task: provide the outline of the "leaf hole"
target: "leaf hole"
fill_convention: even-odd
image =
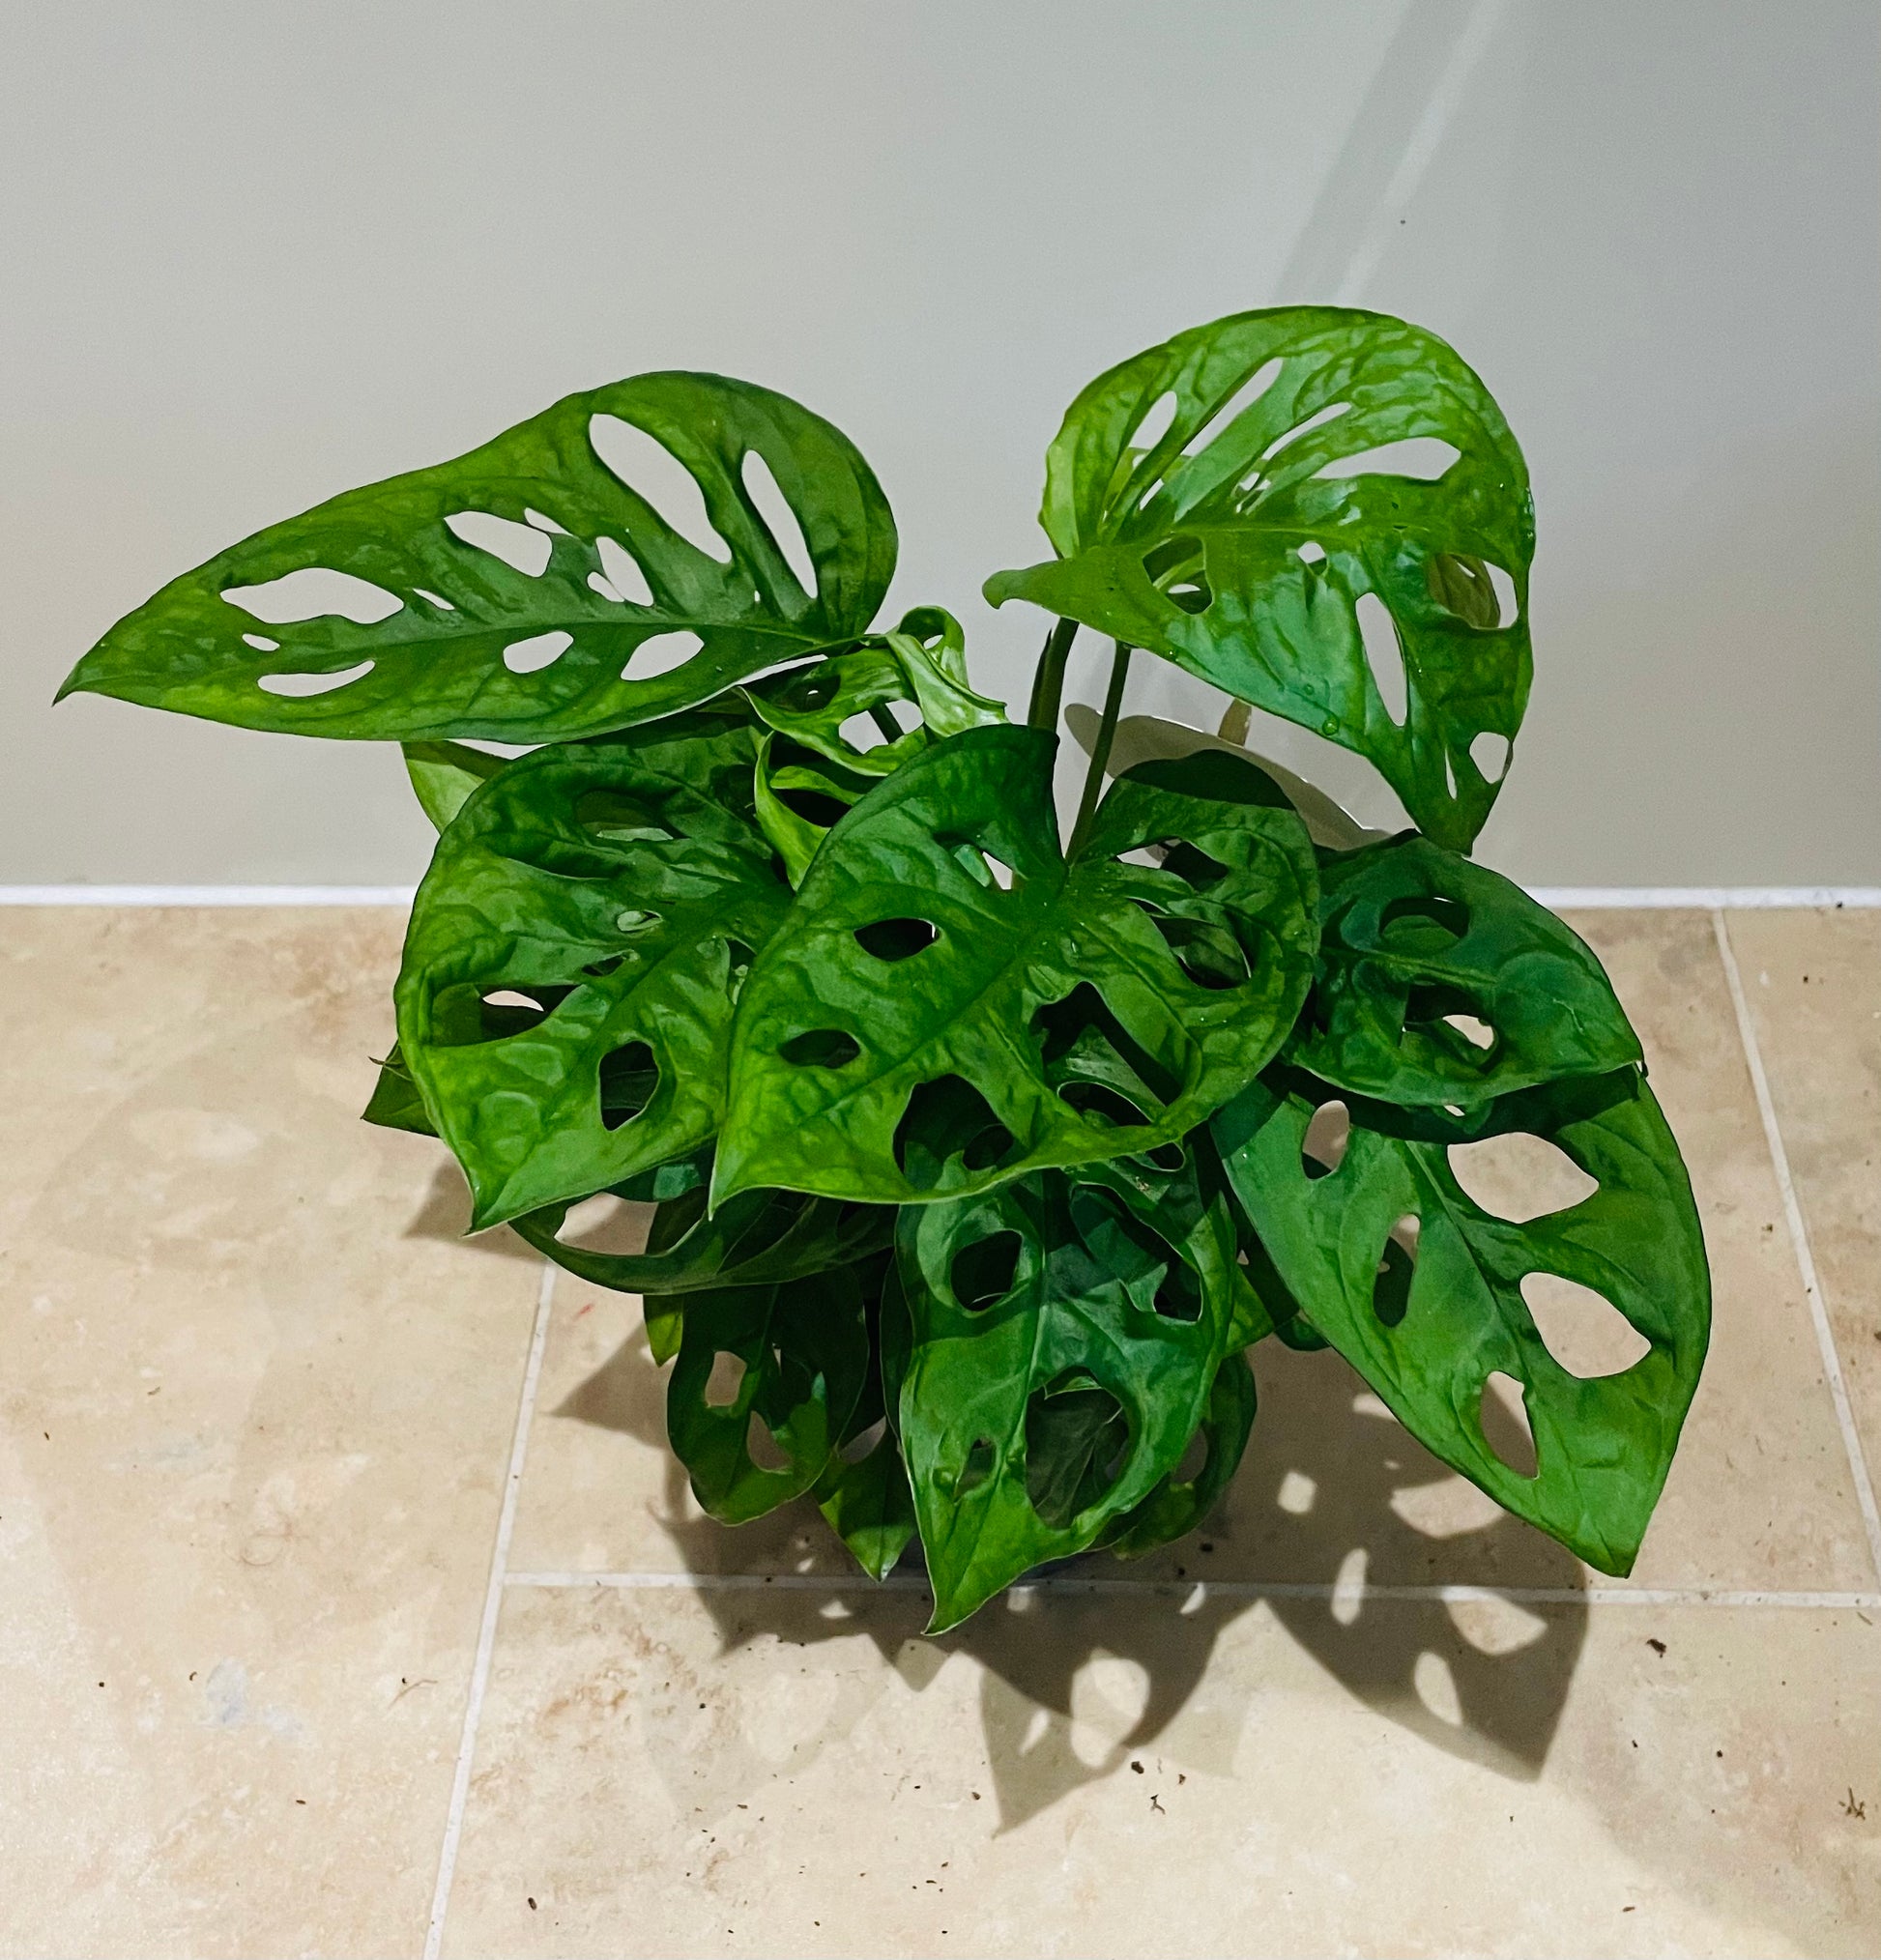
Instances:
[[[1520,1294],[1550,1355],[1566,1371],[1579,1379],[1597,1379],[1625,1372],[1651,1352],[1651,1343],[1611,1302],[1590,1287],[1560,1275],[1539,1271],[1526,1274],[1520,1282]]]
[[[1149,407],[1130,439],[1129,447],[1142,451],[1153,449],[1169,432],[1179,409],[1178,397],[1173,390],[1164,390]]]
[[[984,1311],[1008,1297],[1013,1289],[1023,1244],[1017,1231],[1001,1230],[965,1246],[955,1256],[949,1271],[949,1286],[959,1306],[968,1312]]]
[[[996,1450],[991,1438],[982,1435],[971,1445],[954,1484],[955,1497],[967,1495],[987,1484],[995,1474],[997,1459]]]
[[[463,542],[529,577],[540,577],[548,567],[554,549],[552,538],[535,527],[480,510],[469,510],[448,514],[444,520],[447,530]]]
[[[1483,731],[1474,737],[1469,746],[1470,759],[1487,783],[1496,784],[1506,775],[1512,755],[1513,745],[1509,737],[1492,731]]]
[[[611,474],[641,498],[667,529],[698,551],[724,565],[732,562],[732,549],[712,526],[700,483],[680,458],[655,437],[621,417],[598,413],[590,418],[589,437],[596,455]]]
[[[789,1455],[778,1443],[770,1428],[754,1410],[748,1418],[745,1442],[746,1454],[755,1467],[764,1472],[776,1473],[789,1470],[792,1466]]]
[[[854,936],[859,945],[874,958],[887,964],[895,964],[920,954],[940,937],[940,929],[925,919],[897,917],[879,921],[854,931]]]
[[[1117,1398],[1081,1369],[1066,1370],[1028,1398],[1025,1422],[1027,1497],[1040,1519],[1053,1529],[1063,1529],[1100,1500],[1115,1482],[1129,1454],[1129,1419]]]
[[[1303,563],[1311,565],[1324,562],[1327,556],[1324,546],[1316,540],[1309,539],[1298,547],[1296,555]]]
[[[710,1370],[703,1392],[703,1400],[708,1407],[725,1407],[735,1405],[739,1398],[747,1369],[743,1356],[721,1348],[714,1354]]]
[[[839,797],[821,791],[796,786],[779,786],[773,783],[770,793],[784,807],[818,829],[826,830],[834,826],[847,813],[851,805]]]
[[[1060,1100],[1085,1119],[1091,1126],[1101,1131],[1145,1126],[1150,1118],[1118,1090],[1106,1083],[1082,1080],[1074,1080],[1058,1085],[1056,1092]]]
[[[245,632],[242,637],[245,644],[256,650],[265,652],[278,650],[281,643],[276,640],[265,636]]]
[[[1528,1132],[1514,1132],[1475,1141],[1448,1146],[1449,1168],[1465,1195],[1488,1215],[1519,1225],[1568,1209],[1584,1201],[1598,1190],[1598,1181],[1578,1167],[1557,1144]]]
[[[600,576],[609,590],[608,594],[621,602],[647,608],[654,607],[655,600],[643,567],[637,558],[623,545],[611,536],[601,535],[595,539],[595,549],[601,563]]]
[[[1301,1140],[1302,1169],[1309,1180],[1326,1176],[1338,1170],[1347,1151],[1351,1130],[1349,1110],[1342,1100],[1330,1100],[1315,1110]]]
[[[818,1029],[797,1033],[781,1044],[778,1052],[781,1059],[793,1066],[838,1070],[854,1061],[860,1052],[860,1045],[851,1033],[839,1029]]]
[[[645,1252],[656,1209],[654,1204],[625,1200],[611,1191],[584,1198],[569,1207],[555,1234],[558,1243],[577,1249],[619,1255],[640,1255]]]
[[[816,567],[797,516],[784,495],[766,458],[755,449],[746,449],[740,465],[740,478],[758,515],[807,599],[814,600],[819,592]]]
[[[658,1065],[649,1044],[636,1039],[615,1049],[602,1058],[598,1071],[600,1115],[603,1126],[611,1132],[620,1129],[643,1111],[653,1095],[659,1077]]]
[[[899,739],[908,732],[895,712],[896,707],[907,709],[910,727],[920,725],[921,718],[917,705],[904,700],[897,700],[850,716],[841,723],[837,732],[839,738],[857,753],[864,754]],[[895,728],[896,734],[890,736],[876,718],[878,714],[885,717]]]
[[[633,648],[621,677],[641,680],[656,677],[682,666],[701,650],[704,641],[698,633],[687,630],[673,630],[648,636]]]
[[[1442,1017],[1444,1023],[1452,1028],[1474,1047],[1486,1052],[1493,1048],[1496,1040],[1495,1032],[1489,1023],[1474,1016],[1465,1014],[1451,1014]]]
[[[1363,475],[1386,475],[1427,481],[1439,480],[1461,457],[1462,451],[1441,438],[1423,436],[1404,439],[1334,459],[1316,473],[1319,478],[1348,478]]]
[[[1506,1466],[1523,1479],[1533,1479],[1539,1472],[1533,1433],[1526,1408],[1524,1384],[1502,1370],[1491,1370],[1485,1382],[1479,1406],[1479,1420],[1487,1446]]]
[[[1415,1214],[1404,1214],[1395,1221],[1382,1248],[1375,1279],[1373,1304],[1375,1316],[1385,1327],[1396,1328],[1405,1318],[1417,1258],[1420,1221]]]
[[[1229,991],[1245,984],[1252,977],[1252,967],[1246,952],[1236,936],[1222,922],[1185,915],[1152,912],[1152,921],[1185,974],[1194,983],[1212,992]]]
[[[1505,628],[1516,623],[1519,616],[1519,601],[1513,576],[1505,567],[1491,561],[1486,562],[1486,569],[1497,601],[1497,628]]]
[[[934,1189],[940,1183],[951,1164],[958,1162],[966,1171],[975,1174],[998,1167],[1011,1153],[1017,1141],[975,1085],[957,1075],[947,1075],[915,1086],[894,1132],[892,1146],[895,1163],[915,1189]]]
[[[1469,930],[1470,914],[1467,906],[1458,901],[1431,894],[1412,894],[1390,900],[1379,914],[1378,938],[1395,951],[1439,957],[1460,943]]]
[[[1227,434],[1243,412],[1268,391],[1286,365],[1282,357],[1274,357],[1261,364],[1239,385],[1222,406],[1211,414],[1184,447],[1183,455],[1195,456],[1218,438]]]
[[[1347,401],[1329,405],[1305,418],[1281,434],[1264,450],[1260,461],[1264,463],[1316,429],[1339,418],[1350,411],[1352,404]]]
[[[450,602],[440,595],[424,588],[414,588],[415,593],[434,607],[444,612],[452,612],[457,609]]]
[[[884,1438],[887,1427],[885,1417],[879,1417],[860,1432],[839,1448],[838,1454],[842,1461],[852,1466],[861,1462],[874,1454]]]
[[[940,834],[935,839],[938,845],[951,855],[973,879],[984,888],[1009,890],[1015,881],[1013,869],[973,840],[956,835]]]
[[[1366,592],[1357,599],[1355,611],[1366,656],[1378,695],[1390,719],[1402,728],[1407,716],[1407,681],[1399,634],[1391,614],[1375,593]]]
[[[357,681],[372,671],[375,663],[369,659],[336,672],[321,673],[284,673],[265,675],[258,677],[257,684],[262,690],[277,696],[292,698],[310,698],[330,693]]]
[[[1113,1013],[1095,987],[1085,981],[1061,1000],[1043,1005],[1034,1011],[1028,1031],[1038,1046],[1041,1066],[1048,1081],[1061,1094],[1070,1082],[1101,1084],[1119,1092],[1134,1108],[1159,1115],[1181,1087],[1175,1074],[1139,1044]]]
[[[552,664],[573,645],[573,636],[565,630],[555,630],[509,644],[505,649],[503,656],[504,664],[510,672],[520,675],[535,673]]]
[[[396,594],[353,574],[324,567],[305,567],[254,586],[225,588],[221,593],[222,599],[269,624],[301,622],[334,615],[361,625],[376,624],[403,609],[403,602]]]
[[[1199,1427],[1189,1440],[1171,1476],[1172,1483],[1178,1485],[1192,1485],[1202,1473],[1211,1454],[1206,1427]]]

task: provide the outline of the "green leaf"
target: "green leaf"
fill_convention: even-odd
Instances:
[[[625,727],[696,704],[767,668],[864,633],[886,590],[896,559],[892,519],[874,476],[840,432],[782,395],[717,375],[660,372],[570,396],[466,456],[345,494],[243,541],[167,586],[118,624],[78,663],[61,694],[81,689],[254,728],[353,738],[465,737],[536,743]],[[667,516],[604,461],[620,423],[645,433],[689,476],[704,510],[695,544]],[[751,485],[781,493],[801,539],[781,539],[763,516]],[[317,568],[366,583],[335,597],[331,578],[258,595],[249,590]],[[272,692],[275,676],[347,676],[320,693]],[[786,555],[796,541],[807,554],[814,591],[800,584]],[[287,618],[319,604],[317,618]]]
[[[436,830],[442,832],[476,790],[506,767],[507,759],[455,742],[407,742],[402,745],[408,772],[420,804]]]
[[[906,1308],[893,1259],[882,1263],[882,1277],[870,1319],[872,1357],[864,1391],[814,1491],[825,1519],[868,1575],[880,1581],[892,1571],[916,1529],[913,1502],[895,1429],[887,1419],[883,1364],[883,1324],[898,1334],[906,1322]]]
[[[1412,834],[1321,861],[1320,945],[1316,986],[1287,1053],[1288,1060],[1330,1082],[1389,1103],[1473,1107],[1520,1088],[1566,1077],[1603,1074],[1642,1061],[1640,1047],[1596,956],[1567,926],[1510,880]]]
[[[395,1044],[381,1068],[371,1096],[361,1119],[377,1126],[435,1137],[436,1133],[423,1108],[422,1099]]]
[[[1225,1491],[1245,1452],[1256,1416],[1257,1400],[1254,1377],[1240,1352],[1231,1351],[1219,1363],[1204,1415],[1185,1454],[1199,1445],[1203,1453],[1198,1466],[1185,1478],[1180,1463],[1135,1509],[1117,1520],[1102,1542],[1120,1558],[1139,1557],[1186,1535],[1203,1522]]]
[[[1273,1052],[1299,1011],[1316,941],[1317,875],[1304,828],[1274,786],[1254,767],[1216,756],[1147,765],[1113,784],[1080,853],[1068,863],[1058,849],[1051,787],[1054,737],[1024,727],[971,729],[918,755],[858,803],[824,843],[788,919],[752,967],[735,1027],[728,1117],[717,1150],[714,1203],[751,1186],[776,1186],[880,1203],[961,1195],[1041,1167],[1077,1165],[1172,1143],[1236,1092]],[[1124,859],[1174,839],[1160,866]]]
[[[1168,657],[1201,678],[1370,758],[1421,827],[1440,843],[1467,850],[1494,802],[1507,752],[1485,772],[1472,749],[1483,734],[1514,740],[1526,704],[1532,664],[1525,603],[1534,527],[1525,464],[1499,412],[1477,376],[1438,337],[1385,315],[1328,306],[1241,313],[1182,334],[1110,370],[1079,395],[1049,453],[1043,522],[1059,561],[990,579],[985,593],[996,606],[1016,596]],[[1374,677],[1361,630],[1359,602],[1370,594],[1390,614],[1402,660],[1404,710],[1397,716]],[[1404,474],[1412,459],[1371,453],[1409,442],[1443,443],[1458,453],[1435,481]],[[1174,396],[1174,418],[1153,442],[1138,435],[1166,396]],[[1517,616],[1504,624],[1490,566],[1507,573]]]
[[[1236,1276],[1232,1231],[1222,1197],[1201,1204],[1192,1177],[1171,1181],[1137,1164],[1030,1176],[976,1197],[904,1209],[898,1233],[898,1267],[907,1291],[912,1347],[900,1374],[898,1424],[936,1600],[931,1632],[953,1626],[1033,1565],[1088,1548],[1114,1520],[1146,1501],[1177,1463],[1204,1414],[1234,1310]]]
[[[750,1521],[812,1488],[824,1474],[864,1391],[870,1355],[863,1292],[854,1268],[780,1283],[703,1291],[687,1296],[681,1319],[681,1341],[668,1388],[667,1417],[670,1443],[689,1473],[695,1496],[709,1514],[729,1525]],[[752,1454],[754,1424],[778,1456],[777,1467],[762,1464]],[[712,1381],[720,1355],[730,1357],[737,1385]]]
[[[1302,1154],[1311,1118],[1339,1091],[1280,1067],[1218,1115],[1214,1126],[1233,1186],[1283,1278],[1312,1320],[1427,1449],[1606,1573],[1630,1571],[1667,1468],[1707,1349],[1710,1287],[1699,1223],[1678,1150],[1651,1091],[1636,1070],[1530,1088],[1457,1121],[1434,1110],[1401,1110],[1346,1095],[1351,1129],[1342,1161],[1329,1173]],[[1447,1158],[1447,1144],[1522,1131],[1553,1143],[1600,1187],[1580,1203],[1519,1224],[1492,1216],[1465,1195]],[[1569,1371],[1546,1345],[1521,1290],[1526,1276],[1554,1273],[1599,1293],[1651,1344],[1624,1372],[1585,1379]],[[1538,1469],[1529,1477],[1491,1447],[1482,1416],[1487,1382],[1497,1371],[1520,1386]]]
[[[720,1125],[729,1029],[739,978],[788,908],[790,895],[752,819],[753,732],[743,719],[702,710],[602,740],[546,747],[516,760],[466,805],[442,837],[415,904],[396,994],[400,1051],[435,1127],[462,1163],[474,1196],[474,1229],[605,1188],[705,1144]]]
[[[893,1239],[893,1210],[760,1189],[740,1194],[708,1216],[704,1183],[659,1205],[644,1253],[635,1254],[588,1250],[557,1239],[571,1203],[565,1200],[511,1219],[511,1227],[545,1255],[584,1280],[620,1291],[678,1296],[703,1289],[784,1282],[848,1264],[887,1248]]]

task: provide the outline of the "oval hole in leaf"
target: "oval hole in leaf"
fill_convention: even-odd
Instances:
[[[890,918],[857,929],[854,936],[859,945],[874,958],[888,964],[894,964],[917,955],[935,943],[940,937],[939,928],[923,918]]]
[[[573,636],[564,630],[554,630],[507,645],[503,653],[504,664],[510,672],[520,675],[535,673],[552,664],[573,645]]]
[[[1173,421],[1179,407],[1178,397],[1173,390],[1167,390],[1157,397],[1143,416],[1130,440],[1129,447],[1142,450],[1153,448],[1168,432]]]
[[[816,568],[797,517],[786,499],[766,459],[755,449],[746,449],[740,468],[741,482],[757,512],[806,597],[814,600],[818,591]]]
[[[963,1496],[980,1487],[993,1477],[997,1459],[992,1438],[980,1436],[971,1446],[954,1484],[955,1496]]]
[[[1380,939],[1395,950],[1439,958],[1460,942],[1469,930],[1470,911],[1464,903],[1433,895],[1414,894],[1391,900],[1380,912],[1378,930]]]
[[[1580,1168],[1556,1144],[1531,1133],[1514,1132],[1474,1142],[1450,1145],[1447,1154],[1450,1169],[1467,1196],[1490,1216],[1519,1224],[1570,1208],[1593,1195],[1599,1183]]]
[[[720,563],[732,562],[732,549],[711,525],[700,484],[678,457],[653,436],[619,417],[599,413],[590,418],[589,437],[598,458],[612,474],[643,499],[676,534]]]
[[[1491,731],[1483,731],[1472,739],[1469,749],[1470,758],[1486,781],[1492,784],[1500,782],[1506,773],[1512,754],[1512,743],[1507,736]]]
[[[1096,1129],[1106,1130],[1145,1126],[1149,1118],[1118,1090],[1105,1083],[1073,1079],[1058,1085],[1056,1092],[1060,1100],[1080,1113]]]
[[[1522,1384],[1502,1370],[1492,1370],[1484,1383],[1479,1409],[1479,1419],[1487,1445],[1503,1463],[1520,1477],[1531,1479],[1538,1473],[1534,1440],[1525,1406],[1525,1392]]]
[[[840,798],[819,791],[796,787],[781,787],[773,785],[771,793],[778,802],[815,827],[825,830],[834,826],[847,813],[850,806]]]
[[[245,644],[256,650],[263,651],[278,650],[280,643],[276,640],[264,636],[251,633],[244,633],[242,637]]]
[[[704,644],[700,634],[687,630],[675,630],[650,636],[635,647],[622,670],[622,678],[647,679],[668,673],[684,664],[699,652]]]
[[[1389,611],[1375,593],[1366,592],[1357,599],[1355,609],[1367,660],[1383,706],[1392,721],[1402,728],[1407,713],[1407,683],[1398,632]]]
[[[457,610],[449,601],[425,588],[413,588],[417,595],[441,611],[451,612]]]
[[[1343,1162],[1349,1143],[1351,1127],[1348,1108],[1342,1100],[1331,1100],[1316,1109],[1302,1139],[1302,1167],[1309,1178],[1322,1177],[1336,1171]]]
[[[1282,357],[1276,356],[1258,367],[1190,439],[1183,448],[1183,455],[1193,456],[1229,430],[1244,410],[1265,393],[1279,376],[1285,364]]]
[[[931,1189],[939,1182],[946,1165],[957,1158],[969,1172],[997,1167],[1013,1150],[1016,1140],[976,1086],[958,1075],[947,1075],[915,1086],[896,1127],[891,1148],[897,1165],[909,1182],[918,1189]]]
[[[1027,1494],[1035,1512],[1046,1524],[1059,1530],[1102,1498],[1119,1475],[1129,1443],[1129,1421],[1117,1397],[1075,1370],[1059,1376],[1030,1396],[1026,1409]]]
[[[255,586],[226,588],[221,598],[270,624],[299,622],[329,616],[342,617],[357,624],[374,624],[402,610],[403,602],[397,595],[366,580],[342,571],[318,566],[305,567]]]
[[[1349,412],[1352,404],[1346,402],[1328,405],[1283,433],[1268,446],[1262,456],[1262,462],[1270,459],[1313,430],[1335,420]]]
[[[762,1471],[780,1472],[791,1469],[791,1458],[779,1445],[768,1427],[754,1410],[747,1421],[746,1451],[753,1464]]]
[[[714,1354],[711,1368],[701,1398],[708,1407],[724,1407],[734,1405],[738,1398],[746,1371],[746,1363],[742,1357],[731,1351],[721,1349]]]
[[[602,535],[595,540],[595,548],[601,562],[602,573],[614,595],[622,602],[651,608],[655,601],[644,569],[637,559],[622,544],[610,536]]]
[[[528,577],[540,577],[547,569],[553,551],[553,540],[537,529],[483,510],[452,512],[444,519],[446,528],[462,542],[487,554]]]
[[[639,1255],[645,1252],[656,1207],[650,1203],[628,1201],[608,1191],[571,1204],[555,1235],[558,1243],[579,1249],[620,1255]]]
[[[858,1434],[841,1446],[838,1454],[845,1463],[853,1465],[860,1462],[872,1455],[884,1438],[887,1427],[885,1417],[879,1417]]]
[[[1594,1379],[1625,1372],[1651,1351],[1651,1342],[1605,1297],[1586,1285],[1552,1273],[1531,1272],[1523,1277],[1519,1289],[1545,1345],[1563,1369],[1579,1379]]]
[[[1380,1324],[1395,1328],[1403,1322],[1407,1310],[1417,1255],[1420,1221],[1414,1214],[1404,1214],[1393,1224],[1380,1255],[1375,1281],[1373,1306]]]
[[[837,731],[840,739],[858,752],[864,754],[900,737],[911,727],[920,725],[921,717],[917,706],[911,702],[900,701],[881,705],[876,710],[859,712],[844,719]],[[874,717],[878,713],[885,714],[896,726],[898,734],[891,737]],[[897,707],[905,710],[905,717],[896,713]]]
[[[307,698],[327,694],[362,678],[372,670],[375,663],[369,659],[338,672],[318,674],[299,673],[271,674],[258,677],[257,685],[264,691],[287,698]]]
[[[598,1071],[601,1124],[609,1131],[618,1130],[642,1112],[651,1099],[658,1082],[659,1068],[649,1044],[635,1039],[614,1050],[602,1059]]]
[[[1311,565],[1323,562],[1327,555],[1324,546],[1316,540],[1309,539],[1298,547],[1296,555],[1302,562]]]
[[[1501,565],[1493,562],[1487,562],[1486,568],[1496,597],[1498,608],[1497,628],[1505,628],[1515,623],[1519,616],[1519,604],[1513,576]]]
[[[1346,478],[1369,474],[1389,475],[1428,481],[1438,480],[1461,458],[1461,450],[1443,439],[1428,436],[1409,438],[1371,448],[1328,462],[1316,475],[1321,478]]]
[[[1019,1233],[1006,1229],[969,1244],[956,1254],[949,1273],[949,1285],[960,1308],[970,1312],[982,1311],[1007,1297],[1013,1289],[1022,1245]]]
[[[792,1065],[831,1069],[841,1068],[854,1060],[860,1052],[860,1046],[852,1034],[840,1029],[806,1030],[787,1039],[777,1050],[781,1058]]]

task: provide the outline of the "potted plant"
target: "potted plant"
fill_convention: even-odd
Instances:
[[[254,728],[398,743],[439,839],[414,907],[395,995],[397,1033],[366,1117],[441,1137],[465,1171],[477,1231],[506,1224],[572,1272],[642,1295],[653,1354],[670,1365],[669,1437],[708,1513],[736,1524],[809,1492],[863,1568],[880,1577],[918,1533],[942,1629],[1035,1565],[1102,1545],[1130,1558],[1194,1528],[1225,1489],[1256,1419],[1251,1344],[1333,1345],[1432,1452],[1605,1572],[1629,1571],[1663,1482],[1707,1345],[1709,1276],[1688,1180],[1628,1022],[1590,948],[1522,890],[1467,854],[1498,793],[1530,687],[1531,504],[1523,458],[1483,383],[1440,338],[1386,315],[1315,306],[1236,314],[1134,356],[1084,389],[1049,450],[1042,520],[1054,557],[988,581],[990,600],[1037,604],[1051,620],[1023,720],[970,685],[960,626],[936,606],[879,621],[897,539],[881,486],[843,434],[780,394],[710,374],[653,373],[567,398],[459,459],[352,492],[246,539],[171,583],[102,637],[65,685]],[[1322,794],[1240,746],[1252,707],[1298,724],[1370,760],[1416,826],[1393,837],[1359,832]],[[1513,1131],[1548,1139],[1597,1185],[1580,1203],[1519,1224],[1466,1196],[1448,1150]],[[1632,1367],[1581,1379],[1549,1352],[1521,1289],[1534,1273],[1577,1281],[1609,1300],[1646,1343]],[[1067,651],[1081,626],[1115,643],[1076,816],[1062,839],[1053,790]],[[1233,698],[1221,738],[1118,718],[1130,660],[1166,658]],[[603,1191],[651,1207],[644,1251],[609,1254],[561,1241],[569,1207]],[[1509,1463],[1485,1436],[1481,1402],[1492,1375],[1519,1385],[1536,1461]],[[1381,607],[1399,666],[1376,668],[1363,616]]]

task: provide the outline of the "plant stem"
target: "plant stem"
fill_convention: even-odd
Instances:
[[[885,705],[878,705],[868,709],[871,719],[889,743],[899,740],[905,733],[889,706]]]
[[[1121,641],[1115,641],[1114,656],[1101,721],[1092,749],[1082,797],[1067,854],[1076,855],[1097,805],[1113,745],[1114,732],[1124,691],[1132,648]]]
[[[1078,626],[1077,620],[1059,618],[1049,633],[1037,664],[1027,718],[1027,726],[1055,731],[1059,715],[1067,659]]]

